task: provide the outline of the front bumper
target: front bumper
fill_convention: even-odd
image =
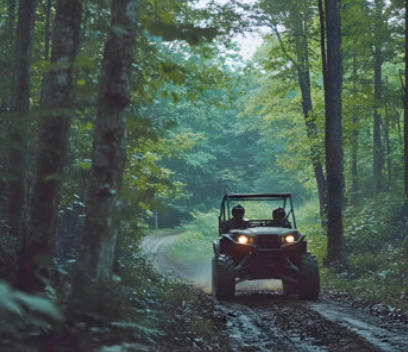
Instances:
[[[241,278],[246,280],[251,279],[275,279],[296,280],[298,275],[298,265],[300,257],[306,252],[306,241],[301,241],[275,249],[265,249],[249,246],[235,245],[229,248],[229,254],[233,257],[235,265],[234,269],[236,277]]]

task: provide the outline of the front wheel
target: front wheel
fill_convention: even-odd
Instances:
[[[317,261],[314,255],[310,253],[307,253],[302,256],[300,260],[299,271],[299,282],[298,291],[300,299],[314,300],[318,298],[320,290],[320,284],[319,269]]]
[[[223,254],[216,258],[214,257],[212,260],[212,290],[213,294],[216,298],[221,300],[226,299],[232,298],[235,294],[235,279],[233,271],[234,264],[232,258],[227,255]]]

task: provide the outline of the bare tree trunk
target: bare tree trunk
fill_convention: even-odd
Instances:
[[[130,74],[132,58],[132,47],[135,40],[139,7],[139,0],[113,0],[112,5],[111,31],[105,46],[102,69],[93,147],[93,159],[84,230],[81,246],[75,286],[76,292],[80,292],[82,288],[92,282],[97,283],[110,281],[112,277],[115,245],[117,238],[117,231],[116,220],[120,193],[121,189],[125,158],[124,142],[125,128],[125,109],[130,99]]]
[[[302,96],[302,108],[306,126],[307,135],[310,142],[311,154],[311,159],[317,185],[320,208],[320,215],[322,220],[326,217],[327,195],[327,187],[326,180],[322,166],[319,147],[316,143],[316,138],[318,133],[316,123],[314,117],[310,116],[313,109],[311,94],[309,60],[309,52],[306,29],[306,24],[302,18],[301,14],[297,8],[298,4],[294,3],[292,7],[292,21],[294,26],[294,30],[296,54],[296,65],[299,84]]]
[[[358,154],[359,140],[358,142],[359,134],[359,122],[358,111],[356,106],[353,107],[352,118],[353,127],[352,134],[352,139],[351,143],[352,147],[352,155],[351,178],[352,183],[351,188],[351,204],[355,206],[359,204],[359,195],[358,172],[357,162],[358,160]],[[356,94],[358,89],[356,87],[357,83],[357,57],[354,53],[353,60],[353,93]]]
[[[374,112],[373,135],[373,166],[374,188],[374,192],[376,196],[381,191],[382,183],[383,152],[383,149],[381,141],[381,117],[378,111],[381,103],[382,93],[382,86],[381,82],[382,70],[382,65],[381,38],[380,40],[382,25],[382,20],[383,0],[375,0],[375,36],[374,59]]]
[[[405,207],[408,213],[408,91],[407,87],[408,77],[408,0],[406,0],[405,3],[405,75],[404,98],[404,155],[405,177]]]
[[[341,104],[342,78],[341,34],[340,27],[340,9],[338,0],[326,0],[327,57],[327,71],[328,75],[327,83],[326,128],[326,163],[328,187],[328,230],[327,259],[328,263],[341,263],[342,259],[343,236],[342,211],[344,182],[343,167],[342,126],[341,119],[342,115]]]
[[[381,59],[379,50],[376,46],[375,52],[374,67],[374,112],[373,135],[373,165],[374,187],[374,192],[376,195],[381,191],[382,183],[382,167],[383,161],[381,137],[381,117],[377,110],[380,106],[381,94]]]
[[[14,36],[10,34],[5,41],[4,39],[1,44],[1,54],[3,57],[1,70],[0,74],[2,78],[0,85],[0,137],[4,139],[6,138],[8,129],[6,116],[9,109],[12,77],[11,63],[13,54]],[[7,159],[3,151],[0,157],[0,213],[2,225],[5,224],[5,218],[7,215],[6,178],[7,172]],[[6,27],[9,34],[14,33],[16,5],[16,0],[8,0]]]
[[[54,67],[45,76],[43,83],[43,92],[41,105],[44,115],[40,118],[39,135],[39,146],[36,163],[36,173],[30,205],[30,220],[26,244],[20,259],[19,278],[19,286],[26,291],[34,291],[42,289],[44,285],[41,275],[47,274],[52,261],[56,222],[59,199],[59,191],[65,160],[70,119],[73,115],[74,104],[73,97],[74,84],[73,73],[73,63],[78,52],[82,5],[82,0],[57,0],[55,22],[53,34],[53,44],[51,61]]]
[[[391,157],[391,146],[389,133],[390,127],[390,120],[388,106],[388,77],[385,77],[384,94],[384,105],[385,109],[384,118],[384,137],[386,165],[387,169],[388,182],[387,186],[388,190],[391,186],[392,184],[392,180]]]
[[[50,45],[51,29],[50,31],[51,12],[52,0],[47,0],[47,2],[45,6],[46,19],[45,28],[45,36],[44,41],[45,39],[44,52],[44,58],[47,59],[49,58]]]
[[[327,87],[328,73],[327,62],[326,43],[325,32],[326,34],[325,19],[325,15],[323,7],[323,3],[322,0],[318,0],[319,15],[320,21],[320,47],[321,51],[322,69],[323,82],[324,90],[324,96],[325,106],[327,106]]]
[[[17,31],[15,50],[11,97],[9,137],[8,168],[9,177],[8,184],[8,222],[10,235],[14,237],[18,242],[22,242],[23,238],[23,211],[25,196],[25,148],[24,127],[27,122],[27,118],[29,110],[30,83],[30,68],[32,41],[32,36],[34,21],[34,17],[36,2],[35,0],[21,0],[19,5]]]

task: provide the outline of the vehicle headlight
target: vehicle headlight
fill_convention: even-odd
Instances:
[[[249,244],[253,242],[253,238],[249,236],[245,235],[238,235],[238,237],[236,239],[238,243],[243,244]]]
[[[294,234],[289,234],[284,237],[286,243],[291,243],[295,242],[296,238],[295,238]]]

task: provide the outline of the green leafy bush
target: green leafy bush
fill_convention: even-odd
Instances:
[[[60,324],[63,320],[63,315],[54,303],[47,298],[35,295],[31,295],[23,292],[12,289],[6,282],[0,281],[0,332],[16,333],[20,329],[25,326],[37,327],[45,330],[49,330]]]

